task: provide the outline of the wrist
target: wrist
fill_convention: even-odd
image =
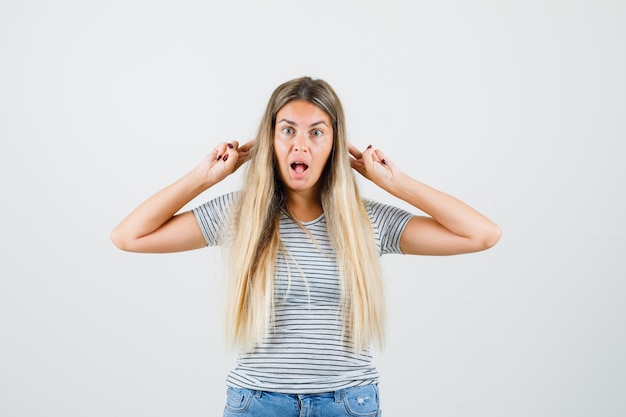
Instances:
[[[210,178],[205,169],[201,164],[191,171],[185,176],[186,182],[189,188],[194,191],[198,194],[202,192],[216,184],[216,181]]]
[[[414,180],[402,172],[401,171],[396,173],[378,185],[386,191],[396,196],[404,190],[410,187],[410,182]]]
[[[406,201],[413,200],[423,185],[423,184],[409,176],[403,173],[399,173],[399,174],[393,177],[388,183],[385,188],[385,190],[396,197]]]

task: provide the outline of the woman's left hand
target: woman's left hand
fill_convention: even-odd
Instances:
[[[374,149],[371,144],[362,152],[357,149],[354,145],[349,144],[349,151],[352,157],[350,161],[352,168],[371,181],[383,188],[388,185],[398,176],[402,173],[398,167],[378,149]]]

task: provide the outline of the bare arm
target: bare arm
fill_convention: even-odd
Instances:
[[[410,177],[403,172],[379,150],[375,150],[369,147],[363,152],[350,145],[351,161],[352,167],[368,179],[395,196],[407,202],[430,216],[415,216],[408,223],[401,237],[400,244],[403,253],[425,255],[448,255],[474,252],[488,249],[497,243],[501,235],[500,228],[489,219],[458,199],[426,185]]]
[[[157,253],[174,252],[200,248],[206,245],[202,232],[193,214],[189,211],[176,214],[182,207],[205,190],[216,184],[232,173],[248,159],[249,153],[253,145],[252,141],[241,146],[235,141],[230,144],[221,143],[211,152],[204,159],[198,166],[181,178],[155,194],[137,207],[111,232],[111,239],[118,248],[128,251]]]

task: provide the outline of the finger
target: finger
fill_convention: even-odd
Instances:
[[[255,143],[255,139],[253,139],[249,141],[240,146],[239,146],[238,150],[241,152],[248,152],[253,148]]]
[[[362,161],[352,159],[350,163],[351,163],[351,167],[360,173],[363,173],[364,171],[364,165]]]
[[[225,153],[222,159],[225,162],[229,161],[227,160],[233,161],[233,159],[236,163],[238,152],[238,141],[234,140],[235,141],[228,142],[226,145]]]
[[[393,170],[397,169],[397,167],[392,160],[380,150],[376,150],[378,159],[381,164],[386,166]]]
[[[349,145],[348,149],[350,154],[356,159],[360,159],[362,158],[362,154],[354,145],[350,144]]]
[[[369,159],[375,162],[378,162],[379,160],[379,155],[380,151],[377,149],[371,148],[367,150],[370,152]]]
[[[363,151],[363,155],[362,159],[364,166],[367,171],[371,170],[374,164],[374,163],[378,161],[378,158],[371,144]]]
[[[383,163],[383,161],[386,161],[385,156],[381,150],[377,149],[374,151],[375,156],[376,156],[375,160],[376,160],[379,162]]]
[[[229,143],[225,142],[220,142],[216,147],[215,149],[216,157],[215,159],[219,161],[220,160],[222,160],[225,155],[226,155],[229,148]]]
[[[353,158],[350,159],[351,168],[353,169],[362,175],[366,174],[365,173],[364,165],[362,160],[358,160]]]
[[[251,156],[251,151],[253,147],[254,143],[254,140],[251,140],[238,147],[238,166],[241,165],[249,160]]]

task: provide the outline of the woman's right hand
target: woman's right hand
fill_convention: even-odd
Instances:
[[[226,142],[219,143],[203,160],[200,164],[198,168],[208,184],[215,184],[221,181],[229,175],[233,173],[250,158],[251,151],[254,145],[254,139],[240,146],[238,141]]]

